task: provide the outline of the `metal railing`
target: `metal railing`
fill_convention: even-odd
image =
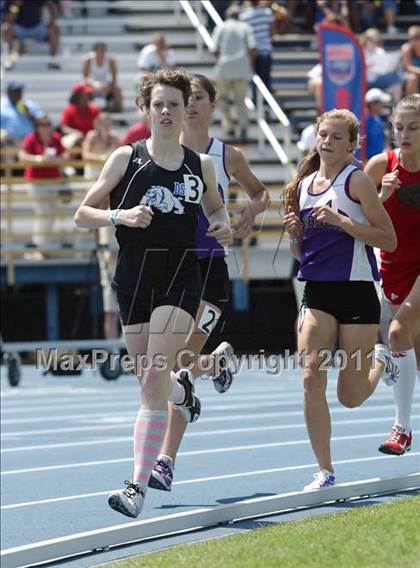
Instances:
[[[254,73],[252,81],[256,89],[256,105],[248,96],[245,102],[248,109],[256,112],[256,119],[259,126],[258,141],[259,150],[263,152],[266,141],[271,145],[281,164],[287,167],[291,177],[296,174],[296,169],[289,157],[287,152],[291,145],[291,126],[287,117],[259,76]],[[215,52],[215,44],[210,34],[200,18],[202,11],[200,14],[200,8],[205,10],[216,26],[223,21],[211,2],[207,0],[202,0],[196,3],[198,10],[194,10],[192,2],[185,0],[179,0],[179,4],[182,8],[190,20],[197,33],[197,52],[199,57],[202,57],[204,44],[210,52]],[[284,148],[280,143],[276,137],[269,124],[265,118],[264,109],[265,104],[268,105],[283,131]]]

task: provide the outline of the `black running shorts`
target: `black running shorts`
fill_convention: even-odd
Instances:
[[[307,281],[305,287],[302,303],[302,307],[319,310],[329,314],[336,318],[339,324],[378,324],[380,320],[380,304],[374,283],[370,281],[352,281],[330,282]]]
[[[209,303],[217,307],[223,312],[225,309],[230,299],[230,284],[228,270],[224,257],[214,257],[199,258],[199,265],[202,283],[202,295],[201,300]]]

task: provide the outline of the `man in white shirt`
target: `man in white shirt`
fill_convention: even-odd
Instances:
[[[256,54],[256,44],[252,29],[249,25],[238,20],[240,10],[238,6],[234,5],[228,8],[226,12],[226,20],[217,26],[213,33],[213,39],[215,43],[215,53],[218,58],[215,69],[216,73],[216,82],[220,100],[220,106],[222,114],[222,125],[225,135],[229,137],[234,136],[234,127],[230,112],[230,95],[233,96],[240,133],[240,141],[246,141],[249,120],[245,100],[246,92],[252,75]]]
[[[167,46],[164,36],[161,34],[157,34],[152,43],[144,46],[141,51],[137,63],[138,67],[142,73],[153,72],[158,70],[163,67],[173,67],[175,64],[175,56],[174,51]]]

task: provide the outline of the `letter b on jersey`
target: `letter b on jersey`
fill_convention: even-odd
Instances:
[[[184,176],[185,193],[184,198],[185,202],[197,204],[201,202],[203,191],[203,183],[201,179],[195,175],[189,174]]]

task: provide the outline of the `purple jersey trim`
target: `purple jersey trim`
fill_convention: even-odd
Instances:
[[[230,182],[230,176],[227,170],[226,163],[225,155],[226,151],[225,152],[226,146],[225,142],[224,144],[223,142],[222,151],[222,161],[224,170],[227,177]]]
[[[354,254],[355,239],[340,228],[317,221],[313,214],[313,207],[300,211],[300,217],[303,227],[303,237],[300,264],[298,275],[298,280],[323,281],[350,281]],[[371,280],[379,280],[379,276],[374,253],[372,247],[366,245],[366,252],[371,271]],[[348,216],[344,211],[339,210],[340,214]]]
[[[312,196],[317,196],[322,195],[328,191],[334,184],[339,176],[345,169],[350,164],[345,164],[343,168],[339,171],[333,180],[326,189],[318,193],[313,193],[309,190],[312,188],[316,174],[314,177],[311,181],[311,182],[307,190],[307,193]]]
[[[353,198],[350,193],[350,180],[352,176],[355,171],[360,171],[360,169],[358,168],[356,169],[355,169],[351,172],[350,173],[346,179],[344,187],[344,190],[346,195],[351,201],[360,205],[360,201]]]

